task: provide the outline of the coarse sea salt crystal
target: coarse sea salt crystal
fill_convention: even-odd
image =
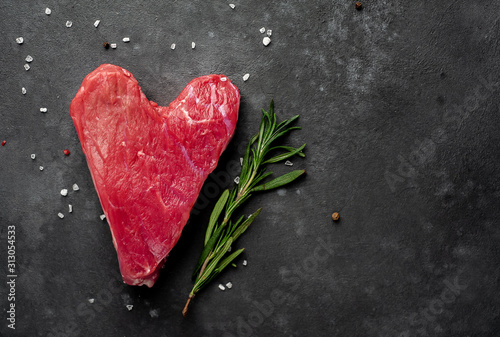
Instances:
[[[247,260],[243,260],[243,264],[242,262],[243,266],[247,266]]]
[[[117,48],[117,44],[115,43],[111,43],[110,46],[112,49],[116,49]]]
[[[71,204],[68,204],[68,207],[69,213],[73,213],[72,212],[73,209]]]
[[[100,215],[100,219],[103,221],[106,217],[105,214],[101,214],[103,215]]]
[[[243,81],[247,81],[249,79],[250,75],[250,73],[249,75],[248,73],[243,76]]]
[[[231,3],[231,4],[228,5],[232,8],[230,9],[233,9],[235,8],[235,5]]]
[[[219,284],[218,287],[222,292],[223,290],[224,292],[225,288],[223,284]]]
[[[228,282],[227,284],[226,282],[226,287],[229,289],[233,288],[232,287],[232,282]]]
[[[70,20],[66,21],[66,24],[65,24],[67,28],[68,28],[72,27],[72,23],[73,25],[72,21],[68,21]]]
[[[88,298],[88,302],[92,304],[93,302],[94,304],[95,300],[94,298],[90,298],[89,300]]]
[[[227,77],[221,77],[220,80],[224,82],[227,81]]]
[[[129,305],[131,304],[127,305],[126,304],[126,308],[130,311],[133,309],[133,305]]]
[[[236,184],[239,184],[240,180],[240,177],[239,176],[235,178],[234,181]]]
[[[21,44],[23,44],[24,40],[23,37],[19,37],[17,38],[16,39],[16,43]]]
[[[267,35],[270,37],[272,34],[272,30],[270,29],[267,30]]]
[[[78,191],[79,189],[79,187],[75,182],[72,187],[73,191]]]
[[[129,37],[125,37],[121,40],[126,43],[130,42],[130,38]]]
[[[39,166],[39,170],[42,171],[44,170],[44,167],[43,166]]]
[[[288,166],[293,166],[293,163],[291,161],[287,160],[284,164]]]
[[[30,156],[33,161],[36,157],[36,155],[35,154],[31,154]]]
[[[227,252],[231,252],[232,250],[232,246],[230,246],[227,251]]]
[[[64,214],[63,214],[59,212],[58,215],[59,218],[63,219],[64,218]]]
[[[27,55],[25,59],[26,63],[27,61],[28,63],[33,61],[33,57],[31,55]]]
[[[41,109],[40,107],[40,112],[45,113],[49,110],[48,109],[44,107],[42,107]]]
[[[240,166],[244,165],[243,164],[244,158],[242,157],[240,157]]]
[[[51,9],[47,7],[45,10],[45,14],[47,15],[50,15],[51,13]]]
[[[25,65],[24,63],[24,68],[26,71],[30,70],[30,65],[26,63]]]
[[[96,20],[94,23],[94,27],[97,28],[99,26],[100,22],[100,20]]]
[[[21,91],[24,96],[27,92],[25,87],[22,87]]]
[[[263,28],[260,28],[259,32],[260,30],[260,33],[265,33],[266,31],[265,27],[261,27]]]
[[[174,43],[172,43],[170,47],[173,51],[176,47],[176,44]]]
[[[267,36],[263,38],[263,42],[264,46],[268,46],[271,42],[271,39]]]
[[[192,49],[195,49],[196,45],[195,42],[192,42],[191,45]]]
[[[62,189],[60,192],[61,195],[63,196],[67,196],[68,194],[68,190],[66,189]]]

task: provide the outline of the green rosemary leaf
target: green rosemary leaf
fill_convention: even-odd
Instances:
[[[250,188],[252,188],[258,184],[261,181],[269,176],[273,174],[273,172],[265,172],[267,173],[262,173],[254,179],[251,185],[250,184]]]
[[[227,252],[231,246],[232,242],[233,242],[232,238],[229,238],[224,244],[219,251],[214,257],[212,261],[211,261],[203,272],[200,278],[198,279],[207,279],[216,267],[219,262],[222,258]]]
[[[250,225],[260,213],[262,209],[263,208],[259,208],[259,209],[247,218],[234,232],[232,236],[234,242],[237,238],[243,234]]]
[[[244,248],[240,248],[242,249],[237,250],[220,262],[216,269],[216,272],[219,273],[225,268],[237,257],[244,251]]]
[[[296,170],[291,172],[290,172],[274,179],[264,184],[254,187],[250,192],[265,191],[280,187],[289,183],[306,173],[306,171],[304,170]]]
[[[276,114],[274,112],[274,100],[271,100],[270,105],[269,111],[270,115],[274,116],[273,117],[273,125],[276,126]]]
[[[282,121],[278,126],[277,125],[276,131],[279,131],[283,129],[287,126],[289,125],[299,118],[300,115],[296,115],[291,118],[287,120]]]
[[[221,196],[215,206],[211,215],[206,233],[205,240],[205,245],[206,245],[210,238],[213,231],[213,229],[217,221],[218,220],[223,209],[229,196],[229,191],[230,190],[226,189]]]
[[[196,278],[202,266],[207,258],[214,249],[214,247],[217,242],[218,241],[223,229],[224,229],[221,225],[213,234],[205,246],[203,250],[197,265],[193,273],[193,278]]]
[[[271,151],[281,150],[281,149],[289,151],[289,152],[297,150],[296,149],[296,148],[288,146],[278,146],[268,149]],[[301,151],[299,152],[298,152],[295,154],[301,157],[305,157],[305,154]],[[303,146],[304,148],[306,144],[304,144]]]
[[[302,128],[300,127],[291,127],[289,128],[284,130],[274,135],[273,136],[273,141],[289,132],[293,130],[299,130]]]
[[[192,292],[196,293],[200,290],[214,278],[218,273],[213,273],[222,257],[226,254],[232,243],[232,239],[229,239],[224,245],[219,253],[215,257],[208,265],[196,282]]]
[[[275,163],[289,158],[295,155],[295,154],[302,153],[301,151],[303,150],[306,145],[307,144],[305,144],[301,146],[301,147],[287,153],[284,153],[271,158],[263,162],[263,164],[271,163]]]

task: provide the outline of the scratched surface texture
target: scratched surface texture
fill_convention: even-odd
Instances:
[[[0,149],[0,336],[426,336],[498,336],[500,332],[500,210],[499,21],[500,3],[493,1],[365,1],[363,10],[356,10],[353,1],[235,1],[233,10],[226,1],[0,1],[0,141],[7,141]],[[172,252],[153,289],[123,285],[107,222],[99,220],[100,206],[69,112],[70,103],[85,75],[103,63],[113,63],[132,71],[149,99],[166,106],[192,78],[211,73],[225,73],[240,89],[242,101],[236,135],[204,189],[177,246]],[[227,271],[195,298],[187,319],[180,314],[192,285],[190,275],[200,253],[208,216],[219,194],[239,173],[233,169],[242,154],[242,147],[259,126],[261,108],[266,108],[273,98],[280,119],[301,113],[300,130],[285,141],[293,146],[307,143],[306,158],[293,158],[293,169],[306,168],[308,177],[289,186],[254,198],[242,211],[247,214],[264,205],[264,211],[235,246],[247,248],[235,269]],[[16,265],[15,294],[15,330],[9,328],[8,239],[8,226],[15,226]],[[272,30],[271,44],[264,48],[260,27]],[[220,291],[216,285],[232,281],[232,290]],[[281,174],[292,168],[280,164],[272,169]],[[34,57],[27,72],[24,68],[26,55]],[[342,218],[334,224],[330,215],[337,210]],[[104,42],[117,43],[117,49],[103,49]],[[71,189],[67,197],[59,195],[62,188]],[[76,182],[81,189],[75,193],[70,187]],[[22,46],[14,40],[24,37]]]

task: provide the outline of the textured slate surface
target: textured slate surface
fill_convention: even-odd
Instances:
[[[78,3],[67,1],[1,2],[0,139],[7,142],[0,150],[0,229],[2,336],[470,336],[496,336],[500,333],[499,202],[499,39],[498,3],[474,1],[432,2],[390,1],[366,2],[363,11],[355,11],[353,2],[294,1],[239,1],[233,11],[225,1],[119,1]],[[122,285],[107,224],[99,220],[100,207],[69,113],[69,105],[84,76],[102,63],[115,63],[134,73],[148,98],[166,106],[194,76],[224,72],[241,89],[242,101],[237,133],[213,177],[207,183],[199,209],[192,217],[153,290]],[[260,108],[266,108],[272,98],[282,119],[300,113],[302,130],[288,139],[295,146],[307,142],[307,158],[293,160],[295,168],[306,168],[307,178],[289,187],[256,198],[245,207],[247,214],[263,205],[265,210],[237,246],[246,248],[247,267],[240,266],[220,276],[219,282],[233,281],[233,289],[221,293],[214,284],[196,297],[187,319],[180,314],[191,286],[189,277],[199,254],[209,212],[224,181],[220,180],[241,155],[241,147],[258,127]],[[16,330],[7,328],[7,226],[16,226]],[[264,48],[259,28],[272,29],[272,43]],[[58,191],[78,183],[80,190],[62,198]],[[28,54],[35,58],[28,72],[22,67]],[[117,50],[104,50],[104,41],[118,43]],[[330,218],[332,211],[340,211],[341,221],[334,224]],[[275,170],[283,173],[291,168],[280,165]],[[22,46],[15,43],[17,36],[25,37]],[[67,213],[68,202],[75,208],[72,214]],[[44,14],[45,6],[53,9],[50,16]],[[241,79],[246,72],[251,75],[247,83]],[[97,18],[102,21],[97,29],[92,25]],[[73,152],[66,158],[62,151],[66,148]],[[122,37],[130,37],[131,43],[121,43]],[[74,22],[71,28],[64,27],[67,20]],[[125,304],[135,305],[129,312]]]

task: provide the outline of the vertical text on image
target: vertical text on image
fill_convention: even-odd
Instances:
[[[17,276],[16,269],[16,237],[15,239],[16,231],[16,227],[13,225],[9,225],[7,229],[7,269],[8,273],[6,282],[8,287],[7,296],[7,300],[9,304],[6,312],[7,316],[6,318],[8,322],[7,326],[12,329],[15,329],[16,319],[16,280]]]

